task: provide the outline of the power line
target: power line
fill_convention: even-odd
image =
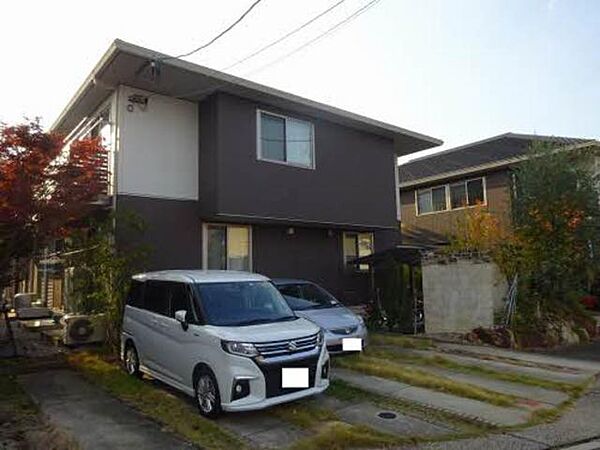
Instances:
[[[254,7],[258,5],[262,0],[256,0],[250,6],[238,19],[225,29],[209,41],[197,48],[189,52],[176,56],[168,56],[161,58],[161,60],[172,59],[177,59],[187,57],[197,52],[206,48],[211,45],[241,22],[251,11]]]
[[[278,58],[273,61],[243,75],[248,76],[263,70],[282,61],[325,37],[356,18],[378,3],[381,0],[371,0],[371,1],[357,10],[345,19],[339,22],[335,25],[319,35],[288,53]]]
[[[369,9],[377,4],[380,0],[372,0],[358,9],[349,16],[335,25],[311,40],[290,52],[275,60],[245,75],[246,76],[253,73],[264,70],[272,65],[276,64],[294,54],[332,33],[341,27],[365,12]],[[188,91],[174,96],[179,98],[192,95],[204,95],[215,91],[228,84],[228,82],[223,82],[223,81],[211,87],[198,90]],[[155,93],[151,95],[159,95]]]
[[[287,33],[279,38],[259,49],[247,56],[222,69],[223,70],[228,70],[254,57],[284,40],[300,31],[312,23],[328,13],[337,7],[346,0],[341,0],[336,3],[293,30]]]

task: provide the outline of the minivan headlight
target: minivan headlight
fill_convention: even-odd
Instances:
[[[222,348],[228,353],[240,356],[250,357],[254,357],[260,355],[254,344],[250,343],[239,342],[231,341],[222,341]]]

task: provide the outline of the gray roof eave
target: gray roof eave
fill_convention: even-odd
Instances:
[[[238,77],[166,55],[120,40],[115,40],[50,128],[65,133],[71,131],[81,118],[93,111],[91,104],[96,105],[113,89],[119,84],[127,84],[133,87],[154,91],[159,90],[159,94],[192,100],[199,100],[202,94],[178,89],[177,79],[185,79],[189,84],[206,86],[208,92],[220,90],[266,102],[277,102],[299,112],[316,115],[325,119],[392,139],[401,147],[397,152],[401,154],[407,154],[441,145],[443,141],[429,136],[311,100]],[[171,77],[173,81],[161,79],[161,86],[154,89],[145,81],[133,76],[134,64],[138,64],[137,70],[141,68],[141,63],[158,60],[165,70],[161,69],[163,78]],[[128,78],[123,78],[124,69],[118,66],[126,63],[132,65]],[[129,58],[118,59],[124,55]],[[120,69],[121,75],[115,75]]]

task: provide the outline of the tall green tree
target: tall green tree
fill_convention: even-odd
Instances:
[[[590,282],[598,273],[600,258],[600,209],[597,175],[593,172],[595,155],[589,150],[561,150],[548,143],[538,143],[531,147],[529,158],[514,171],[515,180],[512,205],[515,241],[518,251],[515,255],[522,283],[519,301],[521,313],[528,309],[538,314],[546,312],[555,313],[560,310],[574,306],[569,302],[590,287]]]

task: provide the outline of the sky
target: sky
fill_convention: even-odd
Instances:
[[[600,0],[382,0],[333,33],[286,58],[279,59],[351,15],[370,0],[347,0],[298,34],[245,63],[229,70],[235,75],[444,140],[438,151],[507,132],[600,138]],[[111,0],[96,2],[7,0],[2,4],[3,24],[0,28],[0,122],[13,123],[22,121],[24,117],[41,117],[44,125],[49,127],[113,40],[117,38],[169,54],[181,54],[202,45],[234,21],[254,0],[137,1]],[[219,70],[244,57],[315,16],[340,0],[262,0],[237,27],[206,49],[185,59]]]

